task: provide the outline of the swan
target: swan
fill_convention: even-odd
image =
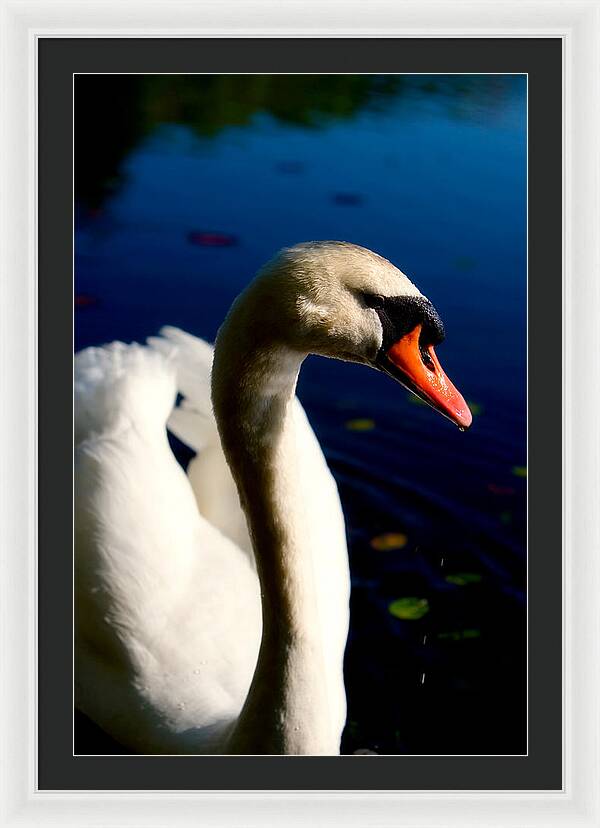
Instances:
[[[75,705],[125,747],[139,753],[180,754],[338,754],[346,713],[343,660],[348,629],[350,581],[343,515],[336,485],[294,390],[302,362],[309,353],[365,364],[388,374],[463,429],[471,425],[470,409],[441,369],[434,348],[444,337],[443,325],[432,304],[399,269],[373,251],[345,242],[310,242],[282,250],[259,273],[234,302],[218,332],[214,348],[185,332],[169,327],[143,345],[118,343],[77,353],[75,361]],[[169,448],[166,426],[198,453],[186,475]],[[184,400],[174,408],[177,390]]]

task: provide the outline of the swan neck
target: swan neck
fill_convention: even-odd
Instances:
[[[235,480],[248,524],[261,586],[264,636],[278,638],[304,632],[300,598],[309,598],[306,594],[311,582],[311,563],[302,551],[306,526],[297,472],[297,452],[294,416],[294,395],[302,357],[275,347],[246,351],[237,368],[233,359],[227,359],[227,377],[224,388],[219,370],[220,361],[216,354],[213,372],[213,401],[223,448]]]
[[[238,325],[234,330],[228,317],[217,338],[212,379],[214,409],[225,455],[232,471],[248,524],[260,582],[263,624],[262,638],[257,666],[248,696],[230,741],[230,751],[271,753],[331,753],[330,743],[323,747],[323,734],[329,737],[330,728],[323,656],[311,549],[306,547],[310,516],[306,516],[297,473],[297,436],[294,395],[299,371],[304,357],[276,343],[260,341]]]

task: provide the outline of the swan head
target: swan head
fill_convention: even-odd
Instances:
[[[401,271],[386,259],[367,249],[345,242],[323,241],[304,243],[282,250],[259,273],[250,288],[254,299],[259,302],[261,323],[284,346],[302,354],[312,353],[368,365],[387,374],[464,430],[471,425],[472,417],[466,402],[443,371],[434,349],[444,338],[443,323],[432,304]]]
[[[268,327],[289,349],[306,354],[311,353],[368,365],[387,374],[464,430],[471,425],[472,417],[466,402],[445,374],[434,350],[444,338],[444,326],[436,310],[404,273],[387,260],[366,248],[344,242],[323,241],[299,244],[281,251],[261,270],[253,284],[261,298],[262,316],[267,305]]]

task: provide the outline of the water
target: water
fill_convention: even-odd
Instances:
[[[211,340],[231,302],[261,264],[283,246],[310,239],[342,238],[374,249],[400,266],[433,302],[445,323],[448,339],[436,350],[444,368],[474,409],[474,426],[465,434],[381,374],[361,367],[312,357],[306,361],[297,390],[337,480],[347,520],[352,576],[352,619],[345,666],[349,716],[342,749],[414,754],[517,753],[525,751],[526,533],[526,80],[517,76],[280,78],[130,77],[81,76],[77,81],[76,348],[116,339],[141,340],[167,322]],[[79,752],[105,749],[98,733],[80,720]]]

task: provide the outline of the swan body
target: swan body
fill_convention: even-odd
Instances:
[[[313,353],[372,364],[384,346],[388,322],[363,296],[402,298],[403,316],[427,302],[406,276],[381,257],[353,245],[332,242],[301,245],[281,252],[236,300],[218,334],[215,352],[203,341],[170,327],[144,345],[116,343],[83,351],[75,358],[75,665],[76,706],[122,744],[139,753],[337,754],[346,713],[342,663],[349,619],[349,575],[343,516],[337,488],[294,389],[304,356]],[[197,453],[186,475],[175,459],[167,441],[166,426]],[[184,399],[175,406],[177,391]]]

